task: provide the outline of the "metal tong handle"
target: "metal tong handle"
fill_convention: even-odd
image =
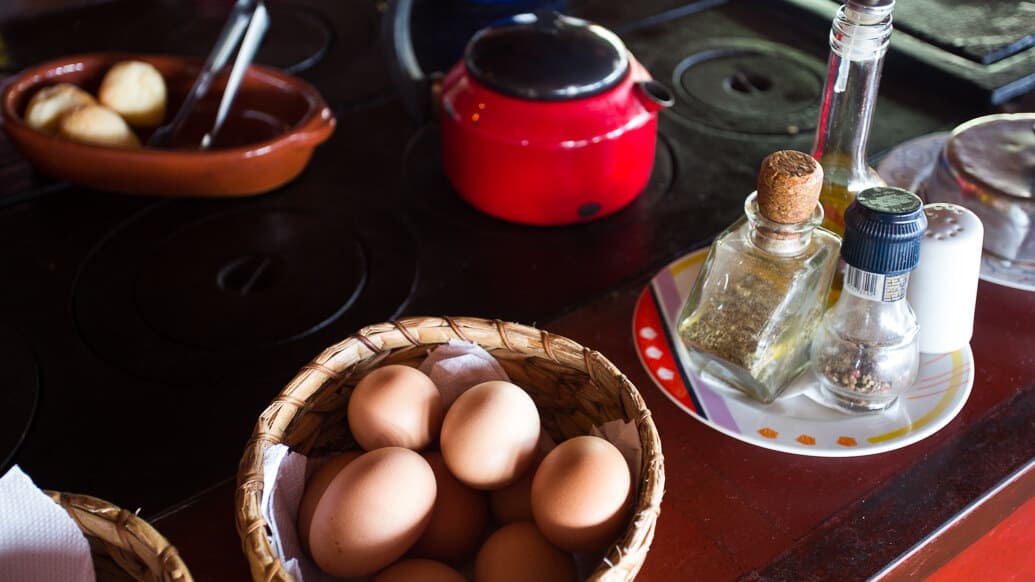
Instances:
[[[214,78],[226,65],[249,25],[254,13],[262,3],[255,0],[237,0],[213,47],[186,98],[171,121],[155,130],[146,144],[151,147],[168,147],[196,105],[207,93]]]
[[[211,146],[224,123],[235,96],[246,71],[254,57],[269,25],[269,16],[263,1],[259,0],[253,12],[235,61],[232,68],[220,102],[215,121],[211,130],[203,136],[200,148],[205,151]]]

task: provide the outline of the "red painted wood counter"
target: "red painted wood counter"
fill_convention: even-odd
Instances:
[[[691,418],[669,401],[648,378],[634,351],[631,318],[634,304],[645,280],[602,297],[557,320],[538,324],[542,328],[571,338],[606,355],[637,385],[651,410],[662,439],[668,485],[652,547],[639,578],[644,580],[807,579],[861,580],[879,574],[891,579],[929,575],[945,565],[941,575],[974,565],[973,555],[1005,545],[994,535],[966,549],[1035,496],[1035,294],[984,282],[980,284],[974,337],[975,383],[966,406],[950,424],[926,439],[893,452],[854,458],[817,458],[771,451],[730,438]],[[233,524],[233,483],[232,479],[155,518],[156,526],[177,546],[198,581],[245,581],[249,575]],[[1010,552],[997,555],[1001,569],[1032,568],[1032,561],[1007,562]],[[970,566],[946,563],[959,554]]]

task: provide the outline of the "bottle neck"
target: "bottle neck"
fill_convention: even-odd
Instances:
[[[892,32],[892,5],[877,7],[858,6],[850,1],[839,8],[830,32],[830,52],[827,77],[813,152],[813,156],[826,167],[848,167],[852,178],[859,178],[869,171],[866,162],[866,148],[876,101],[882,67]]]
[[[823,210],[821,205],[817,203],[815,209],[808,219],[802,222],[790,224],[777,223],[768,219],[761,213],[757,200],[757,192],[752,192],[745,201],[744,208],[749,228],[749,239],[757,247],[771,254],[782,256],[792,256],[800,253],[808,247],[814,229],[822,223],[823,217]]]

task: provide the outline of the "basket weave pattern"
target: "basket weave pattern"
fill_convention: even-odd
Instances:
[[[272,549],[260,507],[263,488],[263,460],[265,449],[281,442],[300,454],[310,455],[356,447],[348,431],[346,416],[348,398],[358,381],[373,368],[389,364],[418,365],[435,346],[456,339],[477,343],[500,363],[514,383],[525,389],[537,404],[544,428],[556,442],[590,432],[591,427],[616,419],[636,422],[641,448],[638,494],[628,528],[588,579],[596,581],[632,580],[640,569],[652,540],[664,490],[664,472],[660,441],[648,409],[633,384],[605,357],[571,340],[532,327],[495,320],[464,318],[415,317],[369,326],[321,353],[300,371],[261,414],[241,460],[238,475],[236,507],[237,529],[255,581],[295,582],[285,571]]]
[[[148,523],[133,513],[91,496],[52,491],[45,492],[72,517],[89,542],[96,575],[99,582],[131,581],[136,582],[192,582],[193,578],[174,546]]]

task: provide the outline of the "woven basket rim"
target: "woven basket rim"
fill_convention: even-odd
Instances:
[[[285,582],[298,582],[286,573],[267,536],[269,527],[261,515],[261,500],[264,487],[263,458],[266,449],[281,442],[295,419],[304,411],[308,400],[333,382],[343,382],[357,366],[399,350],[434,346],[455,339],[473,342],[491,352],[501,349],[524,356],[543,358],[585,375],[597,386],[605,374],[620,387],[618,397],[629,421],[635,421],[641,447],[641,462],[637,497],[630,523],[619,542],[612,547],[588,579],[594,581],[633,580],[642,565],[653,538],[665,485],[664,463],[659,435],[644,401],[633,383],[603,355],[572,340],[529,325],[474,317],[414,316],[369,325],[324,350],[295,375],[260,415],[242,456],[237,477],[235,516],[238,534],[254,580]]]
[[[192,575],[175,547],[149,523],[136,514],[102,499],[88,495],[49,490],[43,491],[70,515],[84,535],[96,539],[109,557],[129,574],[142,581],[159,580],[165,582],[193,582]],[[126,558],[118,554],[127,554],[148,567],[149,577],[140,579],[122,563]],[[95,549],[98,544],[91,544]]]

